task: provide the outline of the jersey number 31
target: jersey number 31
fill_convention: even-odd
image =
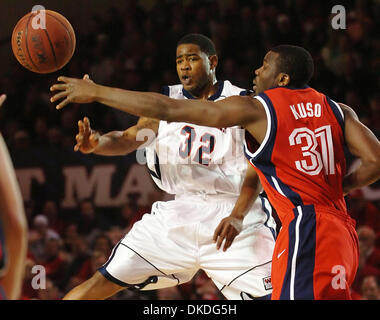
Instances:
[[[289,139],[290,146],[300,145],[302,153],[303,159],[295,161],[296,168],[305,173],[311,175],[318,175],[321,171],[323,167],[326,175],[330,175],[335,174],[334,149],[331,128],[329,124],[313,131],[306,127],[294,129],[292,133],[290,134]]]

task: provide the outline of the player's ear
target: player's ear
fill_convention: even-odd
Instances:
[[[218,63],[218,59],[217,55],[210,55],[209,57],[210,69],[215,70],[216,67]]]
[[[277,84],[278,82],[278,86],[282,87],[283,86],[287,86],[290,82],[290,76],[288,74],[284,73],[280,73],[277,77],[278,79]]]

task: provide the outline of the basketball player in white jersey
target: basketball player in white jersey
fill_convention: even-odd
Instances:
[[[126,288],[132,287],[143,290],[151,290],[178,285],[190,281],[199,269],[204,270],[227,299],[264,299],[271,294],[271,259],[275,241],[275,225],[268,200],[258,195],[261,187],[257,175],[252,168],[248,169],[242,148],[245,133],[238,127],[217,129],[185,123],[171,123],[154,119],[140,118],[137,124],[122,132],[114,131],[101,136],[91,129],[88,117],[79,122],[79,132],[75,149],[85,153],[94,153],[102,155],[121,155],[129,153],[142,146],[146,147],[147,165],[154,181],[162,190],[175,195],[175,200],[165,202],[159,201],[154,203],[150,214],[145,214],[114,248],[108,261],[88,280],[70,291],[63,299],[105,299]],[[244,95],[248,92],[233,85],[228,81],[216,81],[215,72],[218,60],[214,45],[209,38],[198,34],[189,34],[179,41],[176,54],[177,73],[182,84],[165,87],[164,92],[174,99],[198,99],[219,100],[232,95]],[[141,129],[150,129],[155,135],[154,141],[135,139]],[[223,250],[218,250],[224,243]]]

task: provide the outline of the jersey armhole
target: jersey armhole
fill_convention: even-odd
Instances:
[[[263,106],[264,107],[267,119],[267,126],[266,133],[264,139],[257,150],[253,153],[251,153],[247,148],[247,154],[254,160],[262,153],[264,148],[268,145],[268,142],[270,139],[271,134],[272,130],[272,118],[270,110],[268,105],[265,100],[261,96],[257,95],[257,96],[252,97],[258,100]]]
[[[335,117],[340,125],[343,132],[344,132],[344,124],[345,120],[343,111],[341,107],[340,107],[338,103],[331,99],[327,96],[325,96],[328,104],[333,112],[335,116]]]

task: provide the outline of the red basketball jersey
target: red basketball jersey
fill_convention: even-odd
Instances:
[[[257,170],[261,181],[271,203],[275,208],[281,221],[291,219],[287,216],[296,206],[313,204],[327,207],[347,213],[342,188],[342,181],[346,168],[344,150],[344,115],[339,105],[323,94],[309,87],[301,89],[291,89],[283,87],[276,87],[254,97],[264,105],[268,121],[266,136],[260,146],[255,152],[252,148],[254,138],[246,131],[245,153],[250,162]]]

